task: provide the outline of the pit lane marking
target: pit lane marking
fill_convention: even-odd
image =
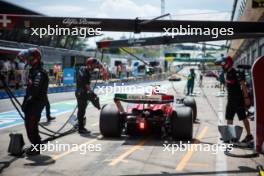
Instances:
[[[176,167],[175,170],[178,171],[182,171],[185,167],[192,156],[194,151],[195,150],[188,150],[188,151],[184,156]],[[201,132],[200,132],[196,138],[197,140],[201,140],[204,137],[208,130],[208,129],[207,125],[206,128],[205,126]]]
[[[124,159],[128,157],[130,155],[137,150],[143,149],[142,148],[145,143],[146,143],[147,139],[143,139],[145,140],[142,140],[136,145],[132,147],[128,150],[116,158],[111,161],[108,165],[110,166],[114,166],[120,162],[125,160]]]
[[[218,170],[227,170],[227,166],[226,155],[224,153],[220,152],[216,155],[215,169],[216,168]],[[224,99],[222,96],[219,100],[219,104],[218,117],[218,125],[223,125],[224,123]],[[218,144],[221,143],[220,137],[222,136],[218,133],[218,138],[217,142]],[[224,174],[224,173],[220,175],[226,176],[224,175],[229,175],[228,174]]]
[[[11,123],[15,121],[15,119],[0,119],[0,125],[3,125],[7,123]]]
[[[208,168],[209,164],[205,163],[188,163],[189,166],[193,167],[202,168],[200,167],[207,168]]]
[[[15,110],[11,111],[1,112],[0,115],[0,121],[1,119],[0,126],[0,130],[7,128],[9,128],[23,124],[24,122],[23,120]],[[58,116],[63,115],[69,113],[73,111],[75,105],[73,106],[72,102],[76,101],[74,100],[66,100],[68,101],[64,101],[53,103],[51,103],[51,112],[53,113],[52,115]],[[110,103],[110,101],[103,98],[102,97],[101,103],[103,104]],[[46,111],[44,109],[42,112],[42,117],[40,118],[46,118],[46,114],[45,116]],[[11,118],[14,117],[12,121],[9,120],[9,118]],[[92,108],[92,106],[88,106],[87,108]],[[67,109],[67,106],[71,106],[69,107]],[[54,107],[54,105],[56,106],[58,107]],[[96,126],[95,124],[94,126]],[[72,106],[74,107],[71,107]]]

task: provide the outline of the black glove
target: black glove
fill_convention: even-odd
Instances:
[[[25,112],[27,104],[28,103],[24,100],[21,106],[22,111]]]
[[[90,100],[94,107],[96,107],[99,111],[101,109],[100,105],[100,101],[98,96],[92,91],[89,91],[88,93],[88,97],[87,95],[89,102]]]
[[[96,107],[99,111],[101,109],[99,97],[96,96],[93,101],[91,101],[95,108]]]
[[[28,105],[32,97],[26,97],[28,98],[24,98],[24,100],[21,106],[22,111],[25,112]]]

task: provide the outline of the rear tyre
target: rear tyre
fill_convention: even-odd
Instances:
[[[117,109],[115,105],[104,105],[102,109],[100,115],[100,123],[99,125],[101,134],[105,137],[120,137],[122,130],[121,118],[120,114]]]
[[[184,105],[190,107],[192,109],[193,113],[193,122],[195,122],[197,118],[197,108],[195,99],[191,97],[185,97],[183,101]]]
[[[193,135],[193,123],[192,116],[193,118],[192,109],[189,107],[177,107],[173,112],[171,118],[172,137],[176,140],[192,140]]]

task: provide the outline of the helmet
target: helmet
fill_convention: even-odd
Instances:
[[[99,63],[99,61],[98,60],[91,57],[88,57],[85,64],[87,67],[94,67],[98,65]]]
[[[21,51],[18,55],[18,57],[23,58],[21,59],[26,60],[29,65],[33,66],[41,63],[41,53],[39,49],[35,48],[29,48],[29,49]]]
[[[233,66],[233,61],[232,57],[228,56],[226,57],[224,57],[221,63],[222,66],[225,71],[226,71]]]

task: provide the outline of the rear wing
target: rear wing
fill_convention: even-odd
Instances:
[[[174,102],[174,96],[172,95],[151,95],[133,94],[121,94],[117,93],[119,94],[115,94],[114,98],[115,102],[116,100],[130,103],[147,104],[165,104]]]

